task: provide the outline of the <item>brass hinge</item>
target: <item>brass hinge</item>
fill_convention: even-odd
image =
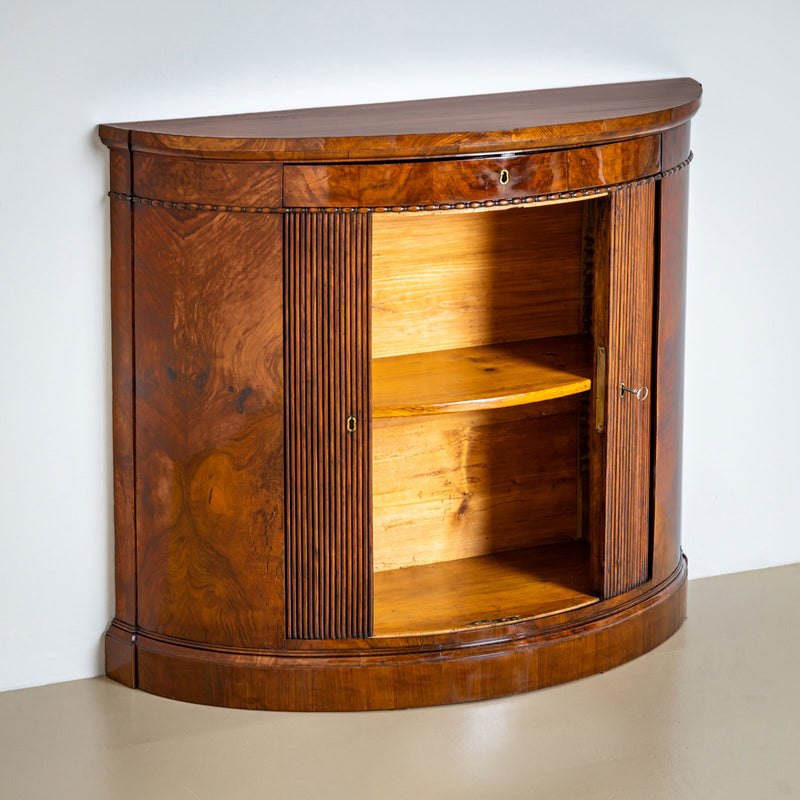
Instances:
[[[595,427],[597,433],[603,433],[605,424],[605,405],[606,383],[606,349],[598,346],[596,356],[596,371],[594,384],[595,388]]]

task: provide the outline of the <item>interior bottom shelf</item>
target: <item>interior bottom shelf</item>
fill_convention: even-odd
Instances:
[[[456,630],[503,620],[536,618],[589,605],[599,600],[591,592],[588,544],[581,540],[374,573],[374,636],[429,634]]]

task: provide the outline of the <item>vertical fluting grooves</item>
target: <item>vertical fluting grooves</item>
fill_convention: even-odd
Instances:
[[[286,268],[287,465],[287,636],[291,638],[361,638],[371,635],[372,622],[371,551],[371,428],[369,316],[371,218],[370,214],[338,213],[290,213],[285,216]],[[351,415],[356,421],[356,431],[347,432],[347,420]]]
[[[653,184],[617,190],[612,196],[609,307],[609,355],[606,504],[607,513],[606,544],[605,597],[615,596],[647,580],[649,559],[649,522],[650,424],[652,397],[640,402],[631,394],[620,395],[620,384],[637,389],[651,386],[654,233],[655,213]]]

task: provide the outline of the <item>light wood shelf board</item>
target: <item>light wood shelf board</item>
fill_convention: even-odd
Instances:
[[[592,594],[589,571],[589,549],[584,541],[569,541],[562,543],[376,573],[374,577],[374,636],[430,634],[487,625],[511,618],[527,619],[541,617],[578,608],[598,602],[598,598]]]
[[[586,337],[570,336],[421,353],[374,359],[372,367],[373,397],[373,417],[413,416],[506,407],[550,400],[587,391],[591,388],[592,359],[591,342]]]

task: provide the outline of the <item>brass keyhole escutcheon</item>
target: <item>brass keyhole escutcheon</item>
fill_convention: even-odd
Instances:
[[[502,169],[500,173],[500,183],[503,185],[508,184],[510,178],[509,173],[507,169]]]
[[[357,423],[355,416],[348,416],[346,422],[346,429],[348,433],[352,433],[356,431]]]

